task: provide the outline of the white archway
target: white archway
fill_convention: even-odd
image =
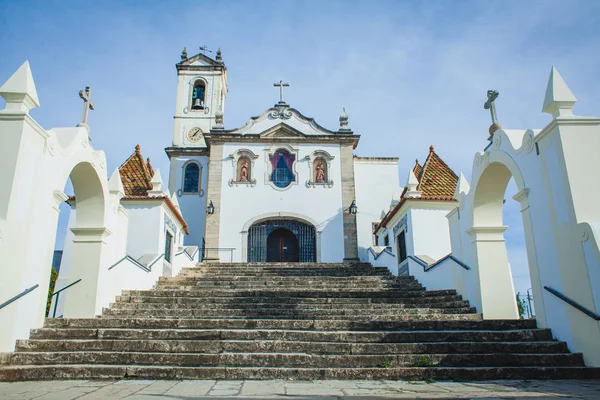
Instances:
[[[502,213],[506,190],[511,177],[515,180],[518,192],[514,197],[521,205],[521,209],[529,269],[535,303],[543,308],[537,260],[529,210],[528,197],[529,191],[519,167],[511,155],[501,149],[487,153],[485,162],[479,163],[474,171],[472,210],[472,225],[466,232],[471,236],[475,266],[476,281],[479,287],[481,311],[485,318],[519,318],[515,297],[514,283],[512,278],[504,234],[508,226],[503,225]]]

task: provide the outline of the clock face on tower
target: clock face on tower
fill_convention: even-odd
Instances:
[[[191,142],[195,143],[201,140],[202,136],[203,133],[201,129],[197,127],[193,127],[188,131],[187,135],[187,139]]]

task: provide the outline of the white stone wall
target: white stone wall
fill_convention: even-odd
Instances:
[[[266,145],[259,143],[226,143],[223,147],[223,159],[220,213],[220,248],[234,248],[233,261],[246,261],[242,255],[244,244],[242,232],[244,227],[248,222],[261,216],[272,217],[280,213],[283,219],[285,216],[294,215],[317,223],[316,229],[320,232],[320,255],[317,259],[324,262],[341,262],[344,257],[344,243],[342,219],[341,183],[340,160],[340,146],[324,144],[315,145],[307,144],[298,145],[299,151],[295,166],[298,178],[296,184],[291,184],[286,190],[276,190],[265,180],[265,176],[271,169],[271,164],[266,153]],[[333,158],[328,176],[334,181],[333,188],[324,187],[308,188],[305,183],[310,177],[311,172],[305,157],[317,150],[326,150]],[[234,178],[235,167],[229,155],[240,149],[248,149],[260,157],[254,161],[252,177],[258,181],[253,188],[247,185],[229,186],[229,180]]]
[[[357,234],[359,259],[364,262],[368,262],[369,259],[368,250],[373,243],[372,223],[381,221],[381,213],[388,210],[393,194],[398,191],[399,186],[398,165],[397,160],[393,160],[362,158],[354,158],[355,193],[356,203],[358,209],[357,218]]]
[[[185,245],[202,246],[202,238],[204,237],[206,216],[208,178],[208,156],[175,156],[171,158],[169,181],[169,191],[177,196],[177,200],[180,206],[180,210],[184,218],[187,223],[190,234],[185,236],[184,241]],[[201,184],[202,196],[199,194],[183,194],[183,177],[184,167],[189,161],[194,161],[201,165]]]
[[[411,221],[411,229],[409,233],[412,238],[412,244],[411,255],[424,255],[437,260],[451,253],[451,248],[449,226],[446,216],[451,208],[455,206],[451,202],[449,206],[442,204],[437,204],[433,203],[426,208],[420,208],[418,203],[410,208]]]

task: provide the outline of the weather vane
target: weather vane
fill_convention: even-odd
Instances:
[[[200,46],[199,49],[204,55],[207,52],[212,53],[212,51],[207,49],[209,48],[205,45],[204,46]]]

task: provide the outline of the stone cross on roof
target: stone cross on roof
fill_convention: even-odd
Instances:
[[[279,83],[274,83],[274,86],[280,88],[280,99],[279,103],[281,104],[285,104],[284,100],[283,99],[283,87],[289,87],[289,83],[285,83],[281,80],[280,79]]]
[[[498,91],[494,90],[488,90],[487,93],[487,97],[488,99],[484,105],[484,109],[490,109],[491,116],[492,120],[492,124],[498,124],[498,122],[496,110],[494,101],[498,97],[499,93]]]
[[[95,105],[91,101],[91,87],[87,86],[85,90],[81,90],[79,93],[80,98],[84,100],[84,107],[82,121],[78,126],[82,126],[87,125],[88,114],[88,110],[93,110],[95,109]]]

